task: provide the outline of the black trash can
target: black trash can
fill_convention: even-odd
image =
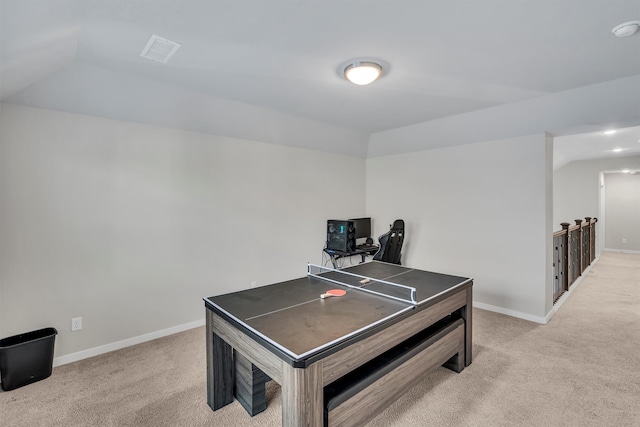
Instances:
[[[2,389],[6,391],[15,389],[49,377],[52,373],[52,369],[56,330],[55,328],[45,328],[39,330],[0,339],[0,373]]]

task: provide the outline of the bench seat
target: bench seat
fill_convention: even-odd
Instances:
[[[360,426],[372,419],[411,387],[421,380],[429,372],[442,365],[459,373],[465,367],[464,340],[464,319],[449,316],[391,349],[330,384],[324,388],[324,426]]]

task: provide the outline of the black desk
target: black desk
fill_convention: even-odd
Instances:
[[[330,256],[333,267],[337,269],[338,268],[337,261],[338,259],[352,256],[356,255],[360,255],[362,260],[361,263],[365,263],[365,257],[368,255],[374,255],[379,249],[379,245],[373,245],[366,248],[357,248],[353,251],[349,252],[332,249],[324,248],[323,251]]]

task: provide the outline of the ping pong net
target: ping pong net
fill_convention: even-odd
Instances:
[[[417,305],[416,296],[416,288],[380,279],[355,274],[309,263],[307,275],[321,280],[326,281],[349,288],[373,294],[408,303],[413,305]]]

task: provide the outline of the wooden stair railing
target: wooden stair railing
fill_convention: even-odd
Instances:
[[[595,250],[596,226],[597,218],[585,217],[585,219],[575,219],[576,224],[572,226],[568,223],[561,223],[562,229],[553,233],[553,268],[554,272],[553,279],[553,301],[556,302],[564,292],[569,290],[570,286],[579,278],[586,269],[595,259]]]

